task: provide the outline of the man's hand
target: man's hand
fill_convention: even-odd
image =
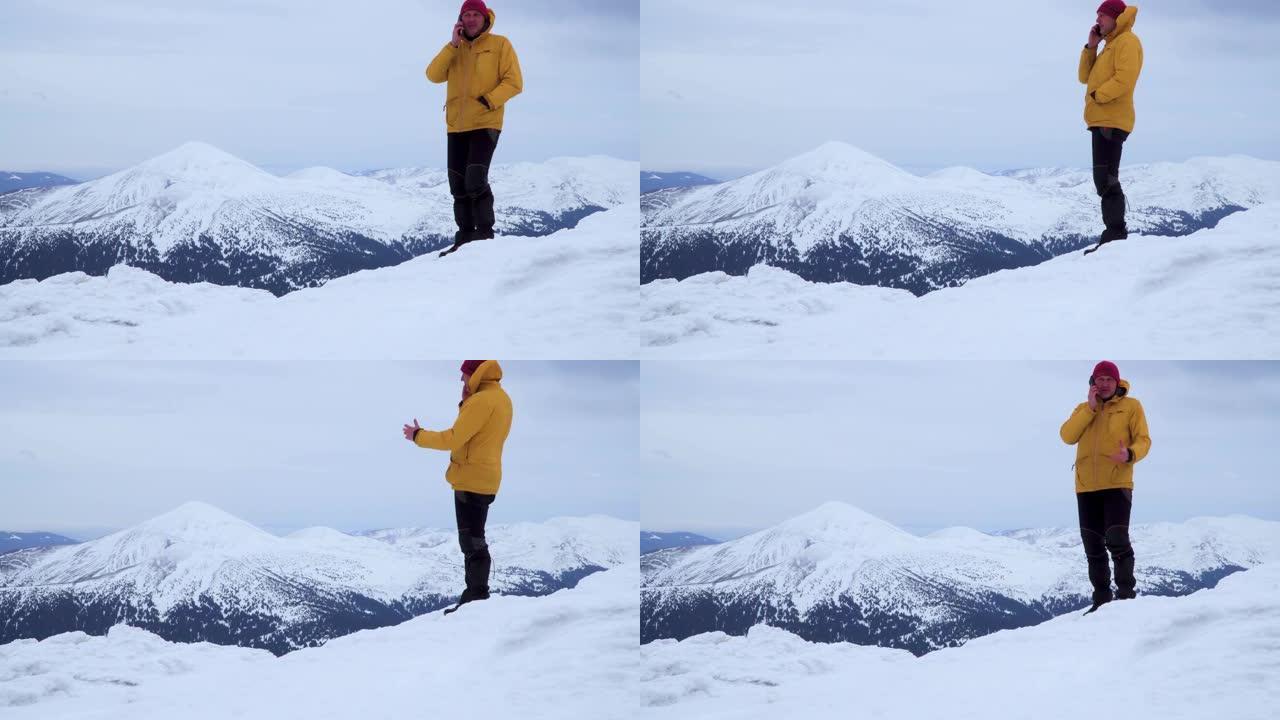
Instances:
[[[1129,460],[1129,452],[1122,441],[1120,440],[1117,451],[1108,456],[1109,459],[1118,464],[1126,464]]]
[[[1098,27],[1095,23],[1090,29],[1087,44],[1090,49],[1096,49],[1102,38],[1098,31]]]
[[[1095,412],[1099,409],[1098,392],[1097,387],[1091,384],[1089,387],[1087,399],[1090,409]]]
[[[453,27],[450,43],[455,48],[460,47],[463,41],[463,31],[464,27],[462,22],[458,21]]]
[[[403,433],[406,440],[412,441],[417,431],[421,429],[415,417],[412,425],[406,424],[403,427]]]

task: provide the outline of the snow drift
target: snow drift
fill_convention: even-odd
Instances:
[[[170,283],[144,271],[119,265],[102,278],[71,272],[42,281],[20,280],[0,287],[0,358],[55,357],[253,359],[413,359],[438,355],[441,342],[474,355],[546,359],[633,359],[637,304],[638,208],[633,200],[586,218],[575,228],[536,238],[501,237],[469,244],[446,258],[423,256],[392,267],[359,272],[277,298],[264,291],[211,285]]]
[[[264,651],[199,644],[174,644],[132,627],[117,626],[104,638],[69,632],[40,642],[25,640],[0,647],[0,713],[11,719],[177,718],[282,717],[343,720],[353,717],[513,717],[562,720],[576,718],[633,719],[637,705],[639,659],[635,625],[638,579],[634,557],[628,564],[583,580],[576,588],[540,598],[497,597],[465,607],[448,618],[437,612],[393,627],[361,632],[277,659]]]
[[[1280,205],[1275,201],[1225,218],[1218,226],[1181,237],[1134,237],[1107,245],[1088,257],[1073,252],[1031,267],[1001,271],[917,298],[905,291],[846,283],[813,283],[778,268],[756,265],[745,277],[709,272],[682,281],[658,280],[641,286],[640,340],[643,358],[776,357],[880,358],[913,359],[926,356],[1015,359],[1048,359],[1110,357],[1158,357],[1166,359],[1262,359],[1280,355]]]
[[[1088,618],[1074,613],[1033,627],[1001,632],[916,659],[904,651],[847,644],[814,644],[772,627],[756,627],[745,638],[710,632],[683,641],[665,640],[642,646],[642,717],[720,720],[757,718],[858,716],[917,720],[1025,717],[1040,720],[1076,720],[1104,713],[1142,720],[1202,720],[1210,716],[1258,720],[1273,718],[1280,696],[1280,566],[1272,563],[1224,579],[1217,587],[1180,598],[1146,597],[1109,604]]]

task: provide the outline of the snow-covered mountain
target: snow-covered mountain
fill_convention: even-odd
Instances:
[[[1275,280],[1280,274],[1280,201],[1227,216],[1217,227],[1182,237],[1135,237],[1109,244],[1088,257],[1075,253],[1031,267],[1002,271],[917,298],[904,291],[845,283],[814,283],[779,268],[756,266],[744,278],[713,272],[682,281],[662,280],[642,286],[641,341],[645,357],[761,357],[919,358],[929,356],[1017,359],[1051,359],[1117,356],[1174,359],[1268,359],[1280,357],[1280,297]],[[1120,313],[1124,329],[1108,332],[1108,323]]]
[[[85,720],[127,717],[136,720],[255,718],[306,718],[310,720],[344,720],[348,718],[519,717],[525,720],[630,720],[639,705],[639,659],[636,634],[638,579],[633,546],[627,563],[584,579],[577,587],[539,598],[501,597],[466,606],[448,618],[437,612],[390,627],[360,632],[277,658],[264,651],[204,644],[176,644],[139,629],[117,625],[103,638],[73,631],[41,641],[23,640],[0,646],[0,714],[8,720],[41,719]]]
[[[716,184],[720,181],[695,173],[678,171],[672,172],[646,171],[642,170],[640,176],[640,190],[642,194],[670,188],[684,188]]]
[[[202,641],[266,649],[278,654],[318,644],[353,631],[395,624],[450,604],[461,591],[463,572],[455,534],[444,531],[399,531],[423,541],[395,542],[379,539],[398,535],[393,530],[367,537],[349,535],[327,528],[313,528],[279,538],[207,504],[191,503],[115,534],[75,546],[16,551],[0,561],[0,643],[22,638],[43,638],[76,629],[98,635],[123,622],[180,642]],[[620,565],[635,557],[635,523],[595,517],[554,520],[544,524],[494,525],[487,533],[495,563],[490,587],[498,594],[541,595],[574,585],[588,574]]]
[[[1144,720],[1200,720],[1221,717],[1258,720],[1273,718],[1280,703],[1280,683],[1275,683],[1280,655],[1280,566],[1272,563],[1230,576],[1215,587],[1184,597],[1143,597],[1106,606],[1091,616],[1065,615],[1033,627],[1004,631],[917,658],[903,651],[841,643],[816,644],[774,627],[756,626],[745,638],[710,632],[683,641],[661,640],[642,647],[642,718],[721,720],[829,717],[849,715],[910,720],[1014,718],[1073,720],[1103,713]]]
[[[133,358],[420,359],[440,352],[441,342],[493,356],[533,359],[626,359],[635,358],[639,214],[634,183],[630,202],[586,218],[576,227],[539,238],[497,238],[469,244],[447,258],[420,257],[389,268],[363,271],[276,299],[264,291],[212,285],[171,283],[138,268],[114,267],[105,278],[70,272],[43,281],[21,280],[0,286],[0,357],[104,357]]]
[[[28,172],[0,171],[0,194],[28,188],[51,187],[77,184],[79,181],[58,174],[43,172]]]
[[[80,541],[56,534],[39,532],[31,533],[25,533],[5,531],[0,531],[0,554],[4,554],[12,551],[29,548],[74,544]]]
[[[1000,630],[1035,624],[1061,613],[1088,606],[1089,583],[1076,529],[996,536],[965,528],[952,528],[919,538],[845,503],[833,502],[771,528],[712,547],[658,551],[643,567],[641,642],[720,631],[739,636],[760,623],[782,628],[814,642],[848,642],[904,649],[921,654]],[[1138,591],[1145,595],[1182,595],[1212,585],[1233,572],[1280,559],[1280,523],[1238,516],[1227,518],[1199,518],[1180,524],[1135,525],[1130,529],[1137,556]]]
[[[716,544],[720,541],[699,534],[688,532],[668,532],[646,531],[642,530],[640,536],[641,555],[664,549],[682,547],[689,547]]]
[[[831,142],[778,165],[732,181],[708,187],[671,189],[644,196],[641,282],[667,278],[682,279],[716,270],[739,276],[764,263],[786,269],[809,281],[854,283],[904,289],[919,295],[1004,269],[1032,265],[1095,241],[1101,229],[1097,199],[1090,175],[1084,171],[1036,170],[990,175],[966,168],[951,168],[920,178],[846,143]],[[1123,180],[1131,207],[1127,220],[1132,233],[1148,235],[1184,235],[1213,225],[1233,212],[1280,199],[1280,163],[1234,156],[1124,167]]]
[[[328,168],[308,168],[280,178],[206,143],[189,142],[164,154],[108,176],[70,187],[28,189],[0,196],[0,284],[22,278],[41,279],[76,270],[99,276],[115,265],[128,264],[177,282],[202,282],[264,289],[279,295],[361,270],[392,265],[450,244],[455,228],[445,170],[385,170],[354,177]],[[636,164],[603,156],[494,166],[490,175],[496,198],[497,233],[508,236],[540,236],[575,226],[585,216],[623,203],[633,196]]]

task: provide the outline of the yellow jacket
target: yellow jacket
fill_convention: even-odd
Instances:
[[[1122,379],[1114,396],[1100,405],[1098,411],[1091,410],[1087,402],[1077,406],[1071,416],[1061,427],[1060,434],[1064,442],[1077,446],[1075,469],[1075,484],[1077,493],[1114,488],[1133,488],[1133,466],[1147,455],[1151,444],[1145,415],[1140,401],[1128,396],[1130,384]],[[1123,463],[1116,463],[1108,457],[1122,446],[1131,451],[1133,460]]]
[[[460,47],[455,48],[448,42],[426,68],[426,77],[433,83],[448,82],[445,107],[447,132],[453,133],[485,128],[502,129],[505,103],[523,90],[523,84],[521,71],[516,53],[507,38],[491,32],[496,16],[490,9],[488,27],[473,41],[463,40]],[[482,96],[488,104],[488,108],[479,100]]]
[[[1105,39],[1106,45],[1100,54],[1086,47],[1081,52],[1078,74],[1079,82],[1086,84],[1084,119],[1088,127],[1107,127],[1132,132],[1135,121],[1133,95],[1143,63],[1143,51],[1139,38],[1131,31],[1139,8],[1130,4],[1118,18],[1116,28]]]
[[[421,448],[451,451],[450,462],[445,478],[455,490],[486,494],[497,494],[501,481],[503,447],[509,433],[513,416],[511,400],[499,383],[503,373],[496,360],[488,360],[481,364],[467,381],[471,394],[460,406],[458,415],[452,428],[442,431],[418,430],[414,436],[414,442]]]

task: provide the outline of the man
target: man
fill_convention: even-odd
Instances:
[[[489,598],[488,581],[492,562],[485,537],[485,526],[489,507],[495,499],[501,482],[503,446],[510,430],[513,416],[511,400],[500,385],[502,371],[496,360],[467,360],[461,366],[463,389],[458,415],[452,428],[439,432],[422,429],[416,420],[403,428],[404,437],[422,448],[450,451],[450,462],[445,478],[454,491],[455,513],[460,545],[464,558],[465,589],[456,605],[445,613],[449,614],[465,603]]]
[[[1088,254],[1107,242],[1128,237],[1125,219],[1125,198],[1119,179],[1119,168],[1123,144],[1133,129],[1135,118],[1133,95],[1143,62],[1143,51],[1139,39],[1132,31],[1138,8],[1126,5],[1122,0],[1105,0],[1098,8],[1095,26],[1091,28],[1087,42],[1081,53],[1078,73],[1079,81],[1086,85],[1084,118],[1092,137],[1093,175],[1096,190],[1101,199],[1101,211],[1105,227],[1096,246],[1084,252]],[[1104,38],[1107,44],[1101,53],[1097,53],[1098,44]]]
[[[481,0],[467,0],[462,4],[458,22],[454,25],[451,39],[426,67],[426,77],[433,83],[447,82],[446,116],[448,180],[454,203],[454,215],[457,226],[453,246],[439,254],[448,255],[467,241],[493,238],[494,198],[488,182],[488,170],[503,123],[505,103],[523,90],[522,76],[516,53],[507,38],[491,32],[496,16]]]
[[[1080,531],[1088,565],[1088,573],[1093,588],[1091,613],[1113,599],[1108,550],[1115,567],[1116,597],[1123,600],[1135,597],[1134,555],[1128,533],[1132,504],[1133,466],[1147,455],[1151,442],[1142,405],[1129,395],[1130,383],[1121,379],[1117,366],[1108,360],[1097,363],[1090,379],[1087,401],[1079,405],[1061,428],[1060,435],[1067,444],[1076,445],[1075,483]]]

